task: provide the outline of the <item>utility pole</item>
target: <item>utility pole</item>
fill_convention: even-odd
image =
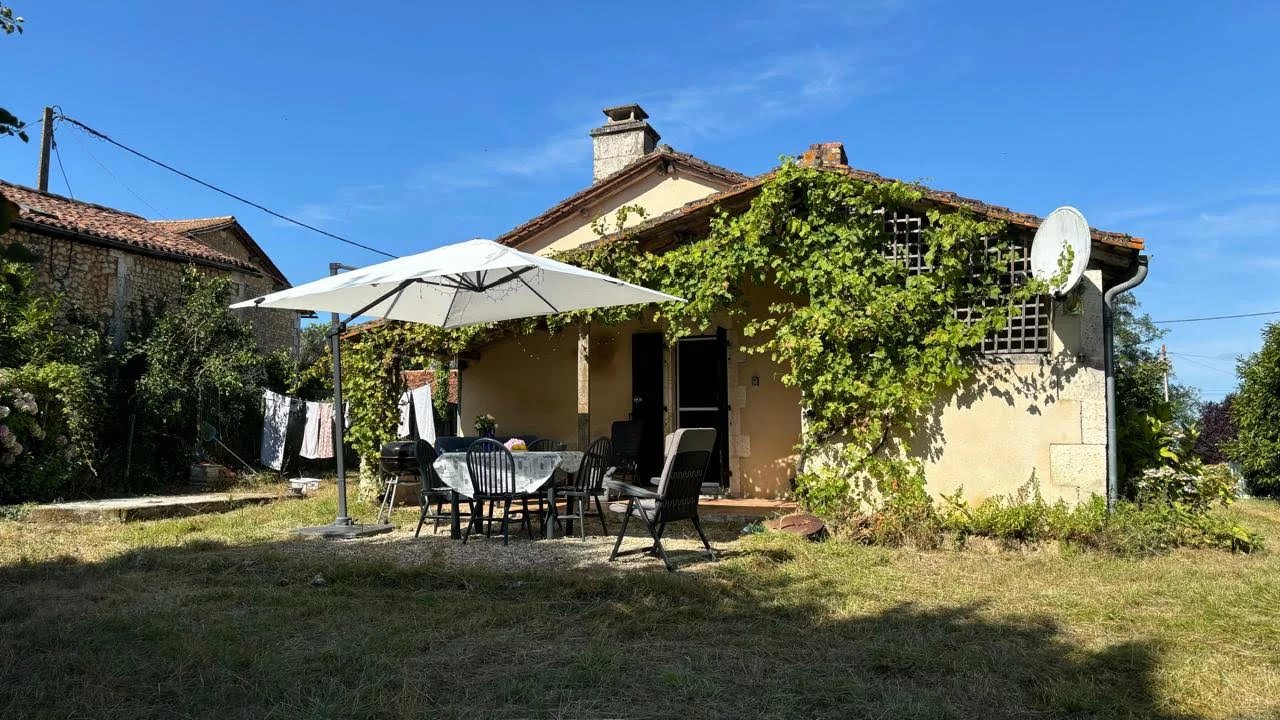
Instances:
[[[1169,403],[1169,383],[1170,365],[1168,357],[1166,344],[1162,344],[1161,349],[1161,358],[1163,366],[1163,390],[1164,402]]]
[[[37,186],[39,191],[48,193],[50,156],[53,142],[53,108],[46,106],[43,112],[41,147]]]

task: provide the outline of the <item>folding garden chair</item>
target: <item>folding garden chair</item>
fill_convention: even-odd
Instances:
[[[638,553],[658,554],[669,572],[677,568],[669,558],[662,543],[662,536],[668,524],[683,520],[692,521],[711,561],[717,559],[702,527],[698,513],[698,502],[702,484],[714,450],[717,432],[711,428],[688,428],[677,430],[671,439],[656,491],[611,480],[604,482],[607,488],[619,493],[627,501],[611,504],[611,510],[623,513],[622,525],[609,559],[613,561],[620,556]],[[631,516],[638,516],[644,523],[653,541],[651,547],[619,552]]]

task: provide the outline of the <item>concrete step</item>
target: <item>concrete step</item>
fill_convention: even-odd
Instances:
[[[31,508],[26,515],[28,521],[58,523],[123,522],[185,516],[207,513],[225,512],[248,505],[266,503],[280,498],[280,494],[264,492],[244,493],[208,493],[168,496],[157,496],[79,501],[39,505]]]

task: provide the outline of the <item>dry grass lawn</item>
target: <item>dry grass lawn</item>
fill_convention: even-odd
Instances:
[[[332,496],[190,518],[119,525],[47,526],[0,520],[0,717],[239,718],[529,717],[576,718],[910,717],[915,718],[1071,717],[1280,718],[1280,551],[1245,556],[1205,551],[1136,560],[1045,549],[917,552],[758,536],[739,540],[732,527],[717,530],[720,563],[693,563],[671,576],[654,560],[606,564],[607,541],[474,541],[464,548],[442,536],[414,540],[408,532],[354,544],[293,540],[288,529],[332,518]],[[1248,500],[1235,511],[1280,548],[1280,504]],[[407,509],[396,522],[412,527]]]

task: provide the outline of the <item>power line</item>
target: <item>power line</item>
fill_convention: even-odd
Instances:
[[[64,183],[67,188],[68,194],[72,199],[75,199],[74,194],[68,180],[60,155],[60,150],[56,142],[53,145],[55,155]]]
[[[121,186],[143,204],[152,210],[156,215],[162,219],[168,219],[166,214],[159,210],[125,183],[117,176],[99,159],[89,149],[87,145],[83,148],[87,155]]]
[[[1236,356],[1218,355],[1213,356],[1179,352],[1177,353],[1170,351],[1169,354],[1174,354],[1187,357],[1198,358],[1209,360],[1234,360]]]
[[[1210,321],[1254,317],[1280,314],[1280,310],[1262,312],[1228,315],[1214,316],[1168,320],[1151,321],[1155,324],[1163,324],[1184,323]]]
[[[57,118],[71,123],[92,136],[105,141],[140,158],[221,194],[257,209],[274,217],[342,242],[395,260],[398,256],[349,239],[308,224],[270,209],[260,204],[207,182],[125,145],[75,119],[60,114]]]
[[[1207,364],[1194,359],[1184,354],[1172,352],[1168,352],[1169,355],[1179,357],[1185,361],[1201,367],[1207,369],[1233,376],[1235,376],[1235,372]]]

